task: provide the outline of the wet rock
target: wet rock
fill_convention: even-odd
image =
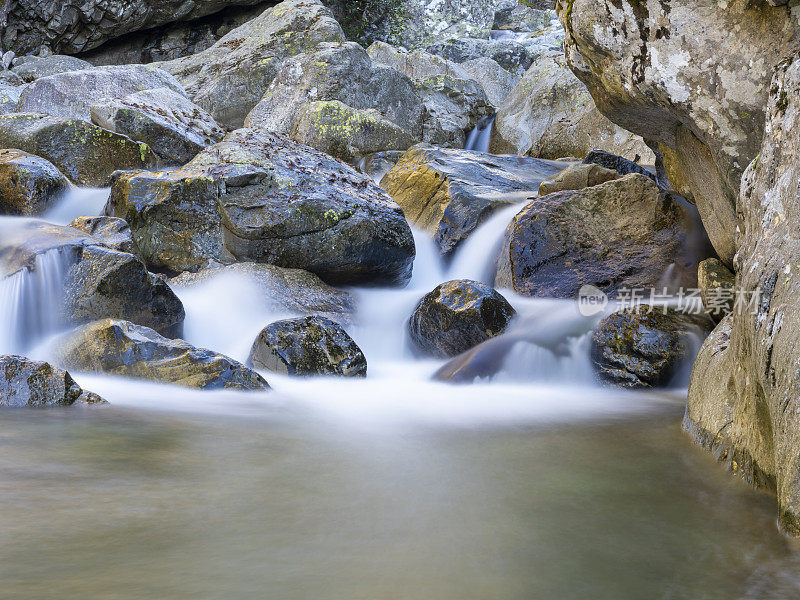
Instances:
[[[0,147],[15,148],[38,156],[51,162],[75,184],[96,187],[102,187],[112,172],[122,169],[144,168],[154,164],[155,157],[148,146],[84,121],[64,119],[37,114],[17,113],[0,116]]]
[[[668,194],[662,194],[652,180],[640,174],[630,174],[621,178],[580,190],[559,192],[535,199],[525,206],[509,225],[499,261],[495,285],[513,289],[521,294],[536,297],[576,298],[582,285],[593,285],[612,296],[622,289],[664,289],[663,278],[669,267],[675,287],[695,288],[697,263],[709,254],[699,255],[692,238],[695,230],[695,216],[691,206]]]
[[[406,75],[415,83],[425,108],[422,137],[422,141],[457,148],[463,148],[466,137],[465,131],[471,130],[483,116],[491,115],[492,110],[485,92],[479,82],[469,73],[459,66],[440,57],[420,51],[404,52],[383,42],[375,42],[367,50],[373,62],[390,67]]]
[[[91,120],[99,126],[146,144],[161,157],[171,163],[185,164],[205,148],[221,140],[226,133],[209,114],[179,93],[169,88],[159,88],[135,93],[122,98],[104,99],[91,105]]]
[[[278,321],[269,325],[262,330],[253,345],[248,363],[260,369],[264,369],[284,374],[301,376],[318,375],[331,375],[357,377],[365,377],[367,370],[366,359],[358,346],[340,325],[329,319],[318,316],[309,316],[300,318]]]
[[[708,258],[700,263],[698,267],[698,284],[704,306],[713,319],[718,322],[725,316],[733,311],[735,299],[735,275],[719,260],[715,258]]]
[[[70,188],[70,183],[53,164],[46,160],[19,150],[3,149],[0,153],[0,214],[21,215],[36,215],[45,211]]]
[[[180,95],[186,96],[184,90],[174,77],[168,73],[151,65],[126,65],[90,68],[78,71],[65,72],[40,78],[27,85],[21,93],[18,108],[18,112],[36,113],[71,119],[91,120],[90,108],[93,103],[106,98],[121,98],[140,91],[165,87]]]
[[[394,167],[404,154],[404,151],[389,151],[385,152],[379,152],[365,156],[359,163],[358,170],[367,175],[377,184],[379,184],[388,171]]]
[[[289,269],[267,264],[247,263],[237,263],[222,267],[213,267],[194,273],[187,272],[170,280],[170,286],[181,288],[190,288],[210,281],[215,278],[223,278],[227,276],[244,276],[256,284],[260,291],[266,307],[271,310],[293,313],[322,315],[340,322],[349,320],[355,309],[355,301],[351,294],[327,285],[315,274],[298,269]]]
[[[12,71],[21,78],[24,82],[30,82],[40,78],[66,72],[83,70],[94,66],[88,62],[75,57],[62,55],[52,55],[47,57],[30,56],[26,56],[16,59]]]
[[[56,362],[72,370],[108,374],[172,384],[204,390],[218,390],[223,389],[249,391],[269,390],[267,382],[253,370],[226,356],[204,349],[195,347],[180,339],[167,339],[151,329],[122,320],[104,319],[83,326],[59,338],[55,347]]]
[[[572,164],[553,177],[543,181],[539,187],[539,193],[540,197],[556,192],[570,190],[579,190],[617,179],[621,176],[617,171],[606,168],[596,164]]]
[[[692,315],[661,307],[654,307],[651,312],[644,308],[637,311],[619,311],[603,319],[594,330],[591,340],[591,359],[601,380],[623,387],[633,388],[660,387],[668,386],[680,367],[693,359],[700,342],[711,330],[713,322],[705,315]]]
[[[312,271],[328,283],[389,282],[405,281],[409,277],[414,255],[413,237],[400,208],[371,181],[343,163],[313,149],[271,133],[242,129],[229,134],[224,141],[206,149],[185,167],[177,171],[156,173],[138,172],[121,174],[114,182],[106,212],[125,219],[130,224],[138,247],[150,267],[176,272],[198,270],[214,262],[260,262]]]
[[[495,211],[508,205],[521,202],[535,194],[541,181],[562,169],[562,165],[530,158],[490,155],[472,151],[443,149],[423,144],[410,148],[381,180],[381,185],[403,209],[407,220],[433,235],[442,253],[450,253]]]
[[[0,358],[0,407],[46,407],[106,403],[94,393],[84,391],[72,378],[68,372],[45,362],[36,361],[20,356],[3,354]]]
[[[498,108],[491,148],[493,153],[511,153],[549,159],[586,156],[592,149],[601,148],[632,159],[638,155],[644,163],[653,164],[653,154],[640,138],[621,129],[599,113],[586,87],[572,74],[561,51],[549,51],[538,58],[517,85]]]
[[[419,302],[409,321],[408,328],[411,342],[416,349],[424,354],[442,358],[455,356],[505,331],[516,312],[504,297],[492,288],[476,281],[466,280],[454,280],[439,285]]]
[[[96,239],[105,247],[127,253],[138,255],[138,251],[133,240],[130,228],[126,221],[118,218],[105,216],[83,216],[73,220],[68,226],[84,232]]]
[[[0,83],[0,115],[2,115],[16,112],[22,88],[2,83]]]
[[[174,74],[185,87],[192,99],[211,114],[216,121],[228,127],[241,127],[247,115],[265,94],[284,60],[291,56],[310,51],[321,42],[343,42],[345,38],[342,30],[329,11],[317,0],[287,0],[268,9],[258,17],[231,31],[211,47],[194,55],[159,64],[163,68]]]
[[[520,78],[503,67],[493,59],[486,57],[481,57],[461,63],[461,67],[475,78],[482,86],[486,93],[489,104],[495,107],[499,107],[517,84]]]

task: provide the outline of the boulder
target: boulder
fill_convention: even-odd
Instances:
[[[565,50],[571,68],[591,92],[600,111],[620,126],[676,150],[709,236],[721,260],[731,267],[736,248],[736,202],[742,171],[759,152],[764,130],[765,108],[773,70],[782,58],[797,51],[800,26],[789,7],[736,0],[719,5],[700,0],[642,6],[606,0],[561,0],[555,5],[566,31]],[[689,31],[703,31],[703,35],[685,35]]]
[[[482,86],[472,75],[458,65],[442,58],[422,51],[406,52],[382,42],[375,42],[367,50],[373,62],[390,67],[404,74],[414,82],[425,107],[422,140],[430,143],[463,149],[467,132],[473,128],[481,118],[490,114],[492,110]]]
[[[72,56],[58,55],[52,55],[47,57],[29,56],[20,57],[15,60],[13,68],[11,70],[25,82],[31,82],[39,78],[66,72],[83,70],[93,67],[91,63]]]
[[[185,164],[205,148],[221,140],[226,133],[209,114],[179,93],[166,87],[135,92],[122,98],[103,99],[93,104],[90,109],[92,121],[99,126],[146,144],[161,157],[170,163]]]
[[[138,251],[133,240],[130,228],[126,221],[118,218],[105,216],[85,216],[74,219],[68,226],[85,232],[97,240],[105,247],[127,253],[138,255]]]
[[[172,75],[151,65],[123,65],[91,68],[77,71],[64,72],[40,78],[27,85],[21,94],[18,106],[18,112],[39,113],[69,119],[91,120],[90,108],[93,103],[105,98],[120,98],[136,92],[151,89],[166,87],[185,97],[182,87]]]
[[[38,156],[51,162],[75,184],[102,188],[112,172],[122,169],[145,168],[154,164],[155,158],[148,146],[81,120],[71,120],[31,113],[16,113],[0,116],[0,147],[15,148]]]
[[[451,39],[428,46],[426,51],[463,66],[466,63],[483,58],[487,58],[496,62],[505,70],[517,78],[523,76],[533,63],[536,57],[519,41],[512,39],[505,39],[495,40],[472,38],[451,38]]]
[[[602,381],[629,388],[663,387],[669,385],[681,367],[692,360],[701,342],[712,329],[713,323],[705,314],[690,314],[663,307],[641,307],[637,310],[624,310],[613,313],[601,321],[592,332],[590,354],[594,367]]]
[[[649,164],[654,163],[654,156],[642,139],[620,128],[599,113],[586,87],[572,74],[561,52],[550,51],[539,57],[527,71],[522,79],[498,108],[491,148],[493,153],[511,153],[550,159],[586,156],[588,152],[596,148],[608,150],[632,160],[637,157]]]
[[[4,71],[0,70],[0,84],[5,86],[18,87],[22,87],[25,85],[25,81],[21,79],[18,75],[8,70]]]
[[[355,300],[350,293],[328,285],[312,273],[298,269],[289,269],[267,264],[247,263],[236,263],[231,265],[208,268],[195,273],[187,272],[170,280],[170,285],[177,288],[189,288],[209,282],[213,279],[234,275],[246,277],[255,283],[261,291],[261,295],[268,310],[304,314],[318,314],[340,322],[349,320],[355,309]]]
[[[113,185],[106,212],[125,219],[130,224],[138,247],[150,267],[176,272],[198,270],[214,262],[260,262],[312,271],[328,283],[389,282],[405,281],[409,277],[414,255],[413,237],[400,208],[364,175],[316,150],[271,133],[244,129],[229,134],[223,141],[206,149],[182,169],[166,173],[136,172],[118,175]]]
[[[22,88],[0,82],[0,115],[2,115],[16,112]]]
[[[433,235],[442,254],[449,254],[480,225],[498,209],[523,201],[535,194],[541,181],[562,169],[563,165],[530,158],[506,156],[495,156],[473,151],[445,149],[423,144],[410,148],[383,178],[380,184],[402,208],[409,222]]]
[[[718,322],[725,316],[733,311],[735,300],[735,275],[718,258],[708,258],[700,263],[698,267],[698,283],[704,307],[714,320]]]
[[[365,156],[358,164],[358,170],[367,175],[377,184],[379,184],[387,172],[393,168],[405,153],[402,151],[389,151],[385,152],[379,152]]]
[[[454,280],[439,285],[434,290],[423,297],[416,307],[408,323],[409,336],[414,348],[423,354],[441,358],[448,358],[465,352],[476,345],[500,334],[505,330],[516,312],[504,297],[492,288],[479,282],[468,280]]]
[[[331,375],[357,377],[366,377],[367,362],[359,347],[340,325],[329,319],[319,316],[308,316],[299,318],[279,321],[270,324],[260,332],[252,347],[248,363],[259,369],[263,369],[284,374],[300,376],[319,375]]]
[[[45,362],[36,361],[20,356],[3,354],[0,358],[0,407],[37,407],[68,406],[80,404],[100,404],[106,402],[97,395],[83,390],[73,379],[68,372]]]
[[[487,57],[480,57],[462,63],[461,67],[481,84],[486,93],[489,104],[495,107],[499,107],[519,81],[520,77],[507,70],[494,60]]]
[[[611,170],[615,171],[621,175],[626,175],[632,173],[636,173],[644,175],[650,178],[658,184],[658,180],[657,176],[636,162],[603,150],[594,149],[586,155],[583,163],[589,165],[595,164]]]
[[[496,286],[510,288],[523,295],[538,297],[576,298],[583,285],[592,285],[613,296],[621,290],[663,290],[665,274],[670,270],[675,287],[696,287],[697,263],[708,255],[697,255],[699,244],[691,243],[695,225],[694,208],[669,194],[662,194],[652,180],[640,174],[630,174],[621,178],[580,190],[564,191],[537,198],[525,206],[509,225],[497,269]]]
[[[56,341],[54,350],[57,363],[76,371],[102,373],[166,383],[204,390],[218,390],[223,389],[247,391],[269,390],[267,382],[255,371],[232,359],[209,350],[195,347],[180,339],[167,339],[151,329],[122,320],[104,319],[83,326],[62,336]]]
[[[50,162],[42,158],[17,150],[3,148],[0,152],[0,214],[23,215],[36,215],[44,212],[69,189],[70,183],[62,173]]]
[[[258,17],[231,31],[211,47],[194,55],[158,64],[176,76],[185,87],[192,99],[211,114],[217,122],[232,128],[241,127],[247,115],[265,94],[284,60],[291,56],[310,51],[321,42],[344,42],[344,33],[329,11],[317,0],[285,0],[278,5],[268,9]]]
[[[4,26],[0,33],[0,46],[11,49],[21,55],[40,51],[73,54],[97,47],[109,40],[137,31],[173,22],[195,19],[218,11],[231,4],[255,4],[260,0],[193,0],[189,4],[183,0],[166,0],[156,3],[151,0],[85,0],[80,3],[66,3],[60,0],[17,0],[13,4],[9,3],[3,12]]]
[[[540,197],[557,192],[571,190],[579,190],[601,184],[615,179],[619,179],[621,175],[616,171],[592,163],[590,164],[572,164],[554,176],[545,180],[540,184],[538,192]]]

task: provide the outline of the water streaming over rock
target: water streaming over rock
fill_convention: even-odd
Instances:
[[[468,134],[465,145],[465,149],[468,150],[483,152],[489,152],[492,132],[496,114],[492,114],[480,120],[473,130]]]

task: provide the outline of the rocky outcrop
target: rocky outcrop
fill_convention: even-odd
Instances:
[[[295,376],[330,375],[356,377],[365,377],[367,372],[367,362],[360,348],[339,324],[329,319],[319,316],[308,316],[301,318],[282,320],[270,324],[260,332],[250,352],[249,363],[257,368]]]
[[[14,61],[13,72],[26,82],[31,82],[37,79],[66,72],[83,70],[93,67],[90,63],[75,57],[60,55],[53,55],[48,57],[28,56],[23,56],[18,58]]]
[[[36,215],[44,212],[69,189],[70,185],[65,176],[49,161],[22,151],[4,148],[0,153],[0,214],[23,215]]]
[[[20,356],[3,354],[0,358],[0,407],[36,407],[69,406],[83,404],[101,404],[106,402],[95,394],[83,390],[66,371],[45,362],[36,361]]]
[[[310,51],[322,42],[344,42],[344,33],[329,11],[317,0],[286,0],[276,6],[268,9],[258,17],[231,31],[211,47],[194,55],[158,64],[176,76],[185,87],[192,99],[211,114],[217,122],[233,128],[242,126],[247,115],[265,94],[284,60],[291,56]]]
[[[586,84],[601,112],[622,127],[674,149],[685,174],[711,240],[721,260],[730,266],[736,249],[735,232],[737,223],[735,203],[743,170],[758,153],[764,128],[764,109],[775,64],[797,47],[799,28],[788,7],[737,0],[720,5],[701,0],[679,3],[620,3],[610,0],[560,0],[556,6],[566,31],[566,57],[576,75]],[[703,35],[687,34],[701,26]]]
[[[621,129],[599,113],[586,87],[571,73],[561,52],[549,51],[537,59],[498,109],[491,145],[491,152],[520,154],[549,159],[568,157],[583,157],[594,148],[604,149],[633,160],[638,156],[644,163],[654,164],[653,154],[641,138]]]
[[[168,162],[181,165],[187,163],[205,148],[221,140],[226,133],[209,114],[189,100],[184,95],[166,87],[135,92],[122,98],[106,98],[92,104],[90,110],[92,121],[99,126],[146,144],[163,159]]]
[[[98,67],[77,71],[64,72],[40,78],[26,86],[21,94],[18,106],[18,112],[36,113],[69,119],[91,120],[90,108],[93,103],[106,98],[121,98],[140,91],[165,87],[180,95],[185,96],[184,90],[174,77],[168,73],[151,65],[127,65],[123,66]]]
[[[668,308],[655,306],[615,312],[602,320],[592,332],[590,353],[595,370],[602,381],[622,387],[633,388],[662,387],[669,385],[681,367],[690,363],[703,340],[712,328],[712,323],[706,314],[691,314]]]
[[[691,240],[695,225],[691,207],[670,195],[662,194],[652,180],[640,174],[632,174],[581,190],[559,192],[533,200],[514,218],[508,228],[498,265],[496,285],[533,297],[575,298],[583,285],[592,285],[613,296],[621,289],[663,289],[663,279],[669,267],[675,286],[696,287],[697,262],[706,256],[696,255],[698,245]]]
[[[106,211],[129,222],[139,251],[151,267],[174,272],[196,271],[215,262],[250,261],[312,271],[329,283],[386,282],[403,281],[410,276],[414,253],[413,237],[400,208],[368,178],[329,156],[271,133],[242,129],[229,134],[223,141],[203,151],[187,165],[178,171],[123,173],[115,179]]]
[[[563,165],[530,158],[503,156],[494,156],[472,151],[443,149],[424,144],[410,148],[381,180],[381,185],[403,209],[408,220],[433,236],[443,254],[449,254],[480,225],[498,209],[521,202],[535,194],[540,183],[562,169]]]
[[[145,168],[155,164],[155,156],[146,144],[133,141],[129,138],[101,128],[82,120],[64,119],[37,114],[15,113],[0,117],[0,146],[7,148],[16,148],[48,160],[73,182],[80,185],[99,187],[105,185],[110,174],[119,169]]]
[[[231,4],[255,4],[260,0],[194,0],[190,3],[180,0],[87,0],[79,4],[63,2],[59,0],[18,0],[7,5],[2,13],[4,26],[0,34],[0,44],[5,48],[14,50],[18,54],[32,53],[39,50],[73,54],[97,47],[107,41],[132,32],[177,21],[194,19],[220,10]]]
[[[267,382],[253,370],[226,356],[204,349],[195,347],[180,339],[167,339],[151,329],[125,321],[110,319],[104,319],[83,326],[60,337],[55,343],[55,359],[57,363],[75,371],[102,373],[166,383],[205,390],[225,389],[247,391],[269,390]]]
[[[717,323],[725,316],[733,311],[735,300],[735,275],[718,258],[708,258],[700,263],[698,267],[698,286],[700,290],[703,304],[706,310]]]
[[[90,235],[105,247],[127,253],[138,255],[138,251],[133,240],[129,225],[122,219],[105,216],[83,216],[73,220],[68,226],[84,232]]]
[[[454,280],[439,285],[418,303],[408,323],[409,336],[414,348],[423,354],[441,358],[453,357],[505,331],[516,312],[504,297],[492,288],[479,282],[468,280]]]

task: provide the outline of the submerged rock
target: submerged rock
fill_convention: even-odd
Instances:
[[[563,165],[530,158],[490,155],[473,151],[443,149],[423,144],[410,148],[381,180],[381,185],[403,209],[409,222],[433,235],[443,255],[450,253],[480,225],[498,209],[520,202],[534,195],[541,181],[562,169]]]
[[[16,113],[0,116],[0,147],[15,148],[38,156],[51,162],[75,184],[100,187],[105,184],[110,174],[121,169],[145,168],[154,164],[156,158],[148,146],[81,120],[65,119],[38,114]]]
[[[693,359],[702,339],[711,331],[712,324],[708,316],[686,314],[673,309],[655,307],[649,312],[643,307],[638,311],[620,311],[612,314],[601,321],[592,334],[590,351],[593,364],[601,380],[623,387],[634,388],[663,387],[669,384],[681,366]]]
[[[51,163],[44,159],[19,150],[3,149],[0,153],[0,214],[21,215],[36,215],[44,212],[69,189],[70,184],[66,177]]]
[[[118,218],[105,216],[83,216],[73,220],[68,226],[84,232],[96,239],[104,246],[111,249],[138,255],[138,251],[133,240],[130,228],[126,221]]]
[[[358,346],[340,325],[329,319],[319,316],[309,316],[300,318],[278,321],[269,325],[262,330],[255,341],[250,354],[249,363],[257,368],[290,375],[306,376],[311,375],[332,375],[358,377],[365,377],[367,370],[366,359]]]
[[[563,191],[535,199],[525,206],[509,225],[497,269],[496,285],[532,297],[576,298],[582,285],[593,285],[609,295],[615,295],[620,289],[663,290],[663,279],[669,267],[674,286],[696,287],[697,263],[704,258],[691,241],[694,223],[691,207],[660,191],[652,180],[640,174],[630,174],[621,178],[580,190]]]
[[[719,260],[715,258],[708,258],[700,263],[698,267],[698,283],[704,307],[714,320],[718,322],[733,310],[735,302],[735,275]]]
[[[221,140],[226,133],[210,115],[181,94],[169,88],[163,87],[134,93],[123,98],[103,99],[91,105],[91,118],[94,123],[104,128],[145,143],[161,157],[171,163],[185,164],[205,148]]]
[[[492,288],[479,282],[468,280],[454,280],[439,285],[419,302],[408,323],[410,339],[414,347],[423,354],[444,358],[455,356],[505,331],[516,312],[504,297]]]
[[[400,208],[364,175],[318,151],[273,134],[244,129],[229,134],[224,141],[208,148],[180,170],[160,173],[138,172],[121,174],[114,182],[106,212],[125,219],[131,226],[138,247],[150,266],[175,272],[198,270],[215,262],[261,262],[311,271],[328,283],[391,282],[405,281],[410,275],[414,254],[413,237]]]
[[[45,362],[36,361],[20,356],[3,354],[0,358],[0,407],[38,407],[67,406],[79,404],[95,404],[106,403],[94,393],[84,391],[73,379],[68,372]]]
[[[76,371],[103,373],[148,380],[206,390],[229,389],[233,390],[256,391],[269,389],[267,382],[255,371],[223,355],[204,349],[195,347],[182,340],[165,338],[152,329],[121,320],[103,319],[83,326],[59,338],[56,343],[55,352],[58,363]]]

